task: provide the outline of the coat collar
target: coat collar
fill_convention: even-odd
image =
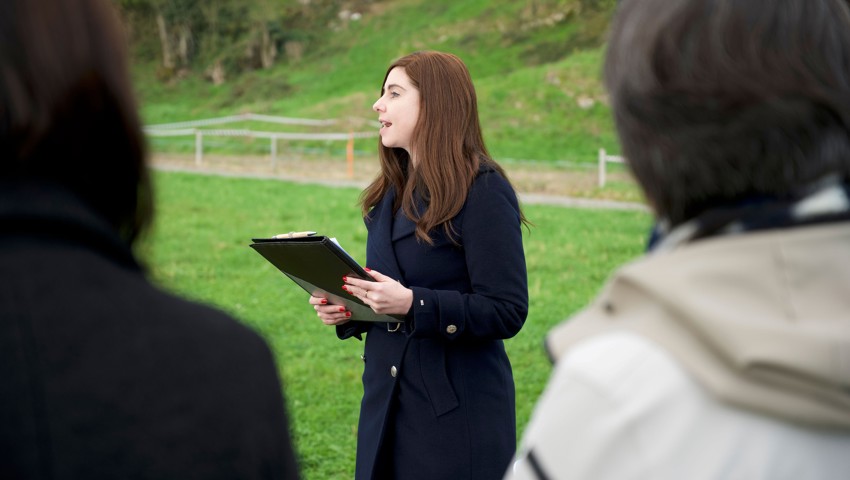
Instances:
[[[393,243],[410,236],[415,235],[415,223],[406,218],[402,218],[396,223],[393,208],[397,193],[394,188],[390,188],[381,200],[365,217],[365,221],[369,236],[367,248],[367,264],[374,267],[382,273],[405,282],[395,254]],[[485,173],[496,171],[488,165],[480,165],[475,182]]]
[[[124,265],[136,269],[141,269],[128,244],[122,240],[114,228],[74,193],[59,185],[50,183],[21,181],[17,182],[5,181],[0,184],[0,236],[21,236],[47,238],[88,246]]]

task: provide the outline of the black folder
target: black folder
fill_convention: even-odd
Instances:
[[[314,296],[327,298],[331,303],[344,305],[352,313],[351,320],[378,322],[401,322],[403,317],[375,313],[371,308],[363,303],[356,297],[342,290],[343,276],[351,276],[370,281],[374,281],[370,275],[345,251],[327,236],[306,236],[293,238],[254,238],[251,247],[307,292]]]

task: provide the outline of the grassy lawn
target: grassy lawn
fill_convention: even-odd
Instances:
[[[251,238],[295,230],[313,230],[335,237],[358,260],[364,263],[366,233],[356,205],[358,189],[324,187],[276,181],[159,172],[155,174],[158,212],[154,230],[139,249],[156,282],[187,297],[215,305],[235,315],[266,338],[276,355],[292,420],[293,433],[304,479],[350,479],[353,474],[357,418],[362,387],[360,381],[362,344],[356,340],[338,341],[331,329],[322,325],[307,302],[307,295],[248,246]],[[651,219],[646,213],[571,209],[548,206],[525,205],[525,214],[536,225],[524,233],[531,303],[528,321],[519,336],[506,342],[516,380],[518,429],[522,430],[551,370],[541,345],[549,328],[588,303],[614,268],[642,253]]]

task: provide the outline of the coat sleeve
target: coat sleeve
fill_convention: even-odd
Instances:
[[[353,337],[362,340],[362,334],[368,331],[369,326],[366,322],[358,321],[351,321],[344,324],[336,326],[336,333],[338,338],[344,340]]]
[[[481,174],[473,184],[459,223],[465,262],[471,286],[471,294],[452,290],[437,290],[413,287],[412,327],[411,335],[415,337],[443,337],[449,340],[468,339],[502,339],[512,337],[518,333],[525,321],[528,310],[527,274],[522,239],[520,212],[516,194],[507,181],[495,172]]]

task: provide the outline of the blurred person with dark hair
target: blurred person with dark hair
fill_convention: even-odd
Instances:
[[[123,33],[112,6],[105,0],[5,0],[0,3],[0,478],[297,478],[278,372],[267,345],[258,335],[220,311],[177,298],[151,285],[131,249],[152,220],[152,197],[143,137],[128,75]]]
[[[549,333],[546,344],[556,368],[533,414],[507,479],[836,479],[850,476],[850,186],[850,10],[845,0],[623,0],[613,23],[604,74],[623,151],[658,220],[657,238],[646,256],[618,270],[594,303]]]

